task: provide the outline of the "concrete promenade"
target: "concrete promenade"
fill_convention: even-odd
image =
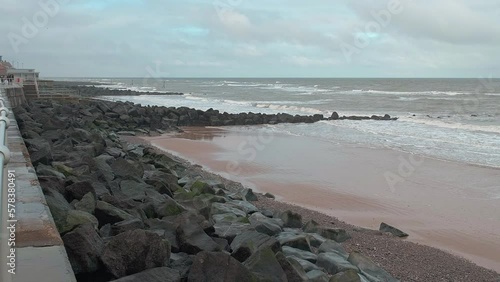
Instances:
[[[4,183],[1,207],[2,225],[0,234],[1,276],[0,282],[72,282],[76,280],[68,260],[63,243],[54,223],[37,178],[36,172],[31,163],[27,149],[22,138],[14,116],[11,111],[9,118],[11,122],[8,131],[8,147],[11,152],[11,157],[4,174]],[[15,213],[8,213],[7,190],[8,183],[14,183],[16,191],[14,207]],[[15,238],[15,263],[9,265],[12,255],[9,245],[9,238]],[[10,109],[10,104],[7,98],[5,86],[0,85],[0,96],[5,102],[6,106]],[[8,228],[15,225],[15,233],[11,232]],[[8,272],[15,266],[15,275]],[[6,222],[13,219],[18,221]],[[14,218],[8,217],[15,214]]]

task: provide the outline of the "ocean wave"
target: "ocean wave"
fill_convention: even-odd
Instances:
[[[452,96],[459,95],[467,95],[472,93],[467,92],[445,91],[395,91],[377,90],[373,90],[355,89],[349,91],[339,92],[342,93],[348,94],[355,93],[369,93],[373,94],[400,95],[448,95]]]
[[[256,104],[255,106],[258,108],[266,108],[278,111],[293,112],[300,112],[312,114],[324,114],[324,111],[318,109],[306,107],[294,106],[289,105],[273,104]]]
[[[398,120],[409,122],[427,125],[437,127],[451,129],[456,129],[470,131],[475,131],[500,134],[500,126],[485,125],[467,124],[456,122],[446,122],[438,120],[433,119],[417,118],[408,118],[402,117]]]

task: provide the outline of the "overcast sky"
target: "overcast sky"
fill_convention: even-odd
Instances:
[[[0,53],[6,60],[20,62],[19,66],[36,68],[45,77],[321,77],[500,77],[500,3],[496,0],[400,0],[397,6],[397,0],[299,0],[108,0],[0,0]],[[48,3],[51,8],[43,8],[40,3]]]

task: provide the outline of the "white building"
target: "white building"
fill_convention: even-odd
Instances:
[[[13,82],[21,85],[28,84],[32,84],[37,85],[38,78],[39,76],[39,72],[37,72],[33,69],[20,69],[10,68],[8,69],[7,70],[7,76],[13,76]]]

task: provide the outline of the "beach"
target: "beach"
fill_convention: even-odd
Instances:
[[[215,173],[263,193],[268,192],[273,194],[280,200],[333,216],[348,223],[376,230],[381,222],[386,222],[410,234],[408,241],[435,247],[465,258],[479,265],[500,272],[500,224],[500,198],[494,196],[494,189],[500,182],[499,169],[428,158],[388,149],[363,147],[329,142],[302,136],[295,136],[278,133],[269,134],[264,127],[226,127],[222,128],[186,128],[183,134],[144,138],[152,145],[187,159]]]

